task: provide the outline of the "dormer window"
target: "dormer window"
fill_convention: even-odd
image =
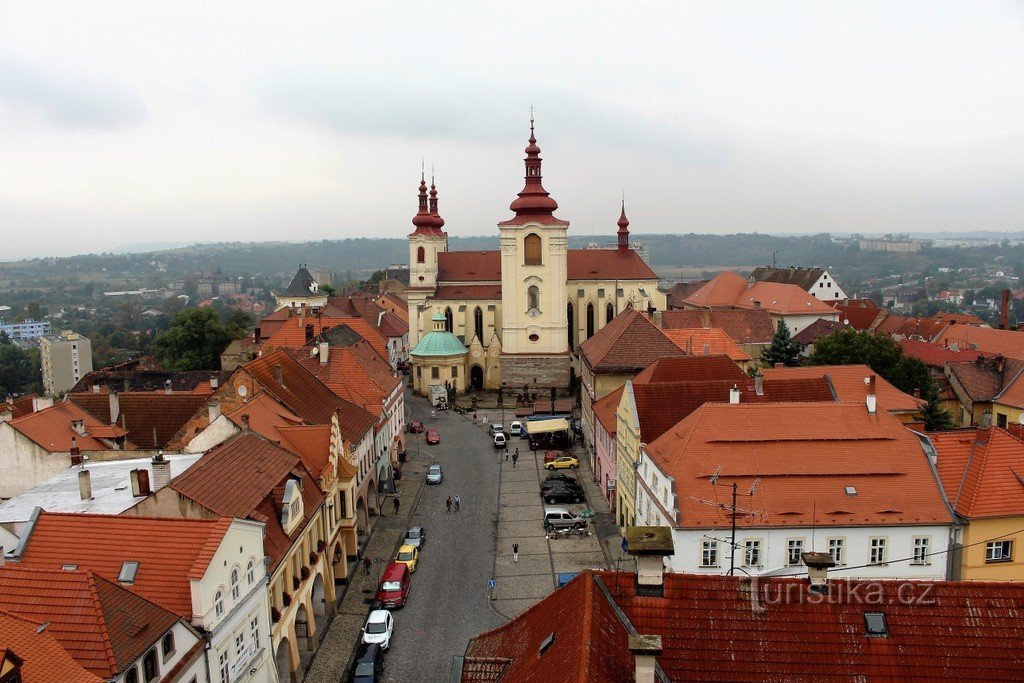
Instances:
[[[282,526],[288,535],[299,525],[303,517],[303,510],[301,490],[299,486],[299,482],[295,479],[289,479],[286,485],[285,491],[282,502],[282,516],[281,520]]]

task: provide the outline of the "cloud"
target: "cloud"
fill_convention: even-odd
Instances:
[[[118,129],[132,126],[147,120],[148,114],[144,103],[135,91],[112,83],[91,82],[67,76],[49,74],[25,64],[0,56],[0,103],[13,109],[35,113],[56,126],[76,128]]]

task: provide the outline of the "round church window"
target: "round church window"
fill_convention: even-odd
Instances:
[[[535,343],[539,341],[539,335],[535,333],[533,333],[528,336],[529,341]]]

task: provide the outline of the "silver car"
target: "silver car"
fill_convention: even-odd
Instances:
[[[436,463],[429,466],[426,480],[428,484],[441,484],[443,477],[443,471],[441,465]]]
[[[406,537],[403,542],[404,545],[409,545],[421,549],[425,542],[425,532],[422,526],[412,526],[407,532]]]

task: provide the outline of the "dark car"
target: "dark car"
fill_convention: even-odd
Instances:
[[[374,683],[382,678],[384,658],[383,656],[384,650],[379,644],[368,644],[361,647],[354,662],[350,679],[354,683]]]
[[[423,422],[417,421],[411,421],[409,425],[408,429],[410,433],[421,433],[425,431],[425,427]]]
[[[563,472],[550,472],[545,477],[545,482],[554,481],[563,481],[570,482],[574,484],[579,484],[576,478],[570,474]]]
[[[574,480],[567,479],[565,480],[546,480],[541,483],[541,490],[557,489],[562,488],[575,491],[582,493],[584,490],[583,486]]]
[[[542,490],[541,494],[543,501],[549,504],[560,503],[578,503],[585,500],[585,496],[582,490],[577,490],[562,486]]]

